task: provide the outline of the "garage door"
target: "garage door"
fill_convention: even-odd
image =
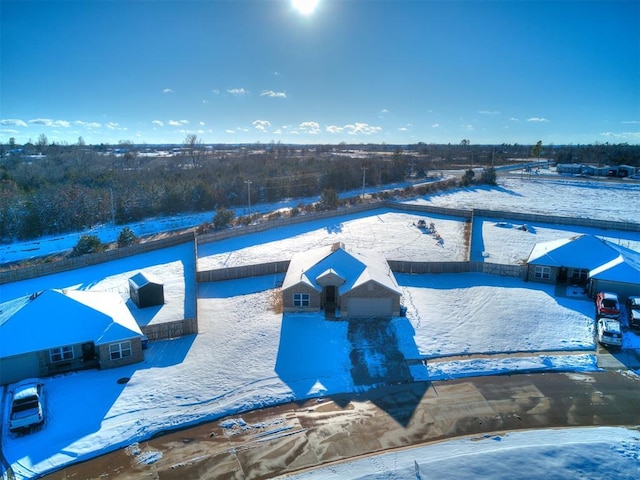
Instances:
[[[3,383],[12,383],[27,378],[40,376],[40,367],[36,353],[27,355],[19,355],[2,359],[2,367],[0,373],[0,381]]]
[[[391,317],[393,312],[393,302],[391,298],[359,298],[356,297],[348,299],[348,313],[349,317]]]

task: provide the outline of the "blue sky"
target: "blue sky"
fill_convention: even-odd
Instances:
[[[313,13],[303,14],[294,8],[292,0],[18,1],[0,1],[0,141],[6,143],[13,136],[19,144],[44,133],[50,141],[76,143],[81,135],[86,143],[182,143],[187,134],[194,133],[206,143],[280,142],[285,143],[459,143],[463,138],[475,143],[623,143],[640,144],[640,1],[500,1],[318,0]]]

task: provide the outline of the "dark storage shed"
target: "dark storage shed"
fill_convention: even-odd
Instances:
[[[162,282],[156,276],[146,273],[140,272],[129,279],[129,291],[131,300],[140,308],[160,305],[164,305],[164,291]]]

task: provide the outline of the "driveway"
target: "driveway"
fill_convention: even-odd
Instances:
[[[264,479],[358,456],[461,436],[478,435],[516,430],[582,426],[637,426],[640,422],[640,377],[619,370],[587,373],[552,373],[479,377],[441,382],[417,382],[380,387],[361,394],[342,395],[253,411],[165,435],[60,471],[46,477],[50,479],[78,478],[123,479],[155,478],[170,479]]]

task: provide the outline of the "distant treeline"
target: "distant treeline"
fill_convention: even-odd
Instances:
[[[100,145],[89,146],[80,141],[75,145],[57,145],[40,138],[36,144],[17,145],[14,141],[0,145],[0,242],[36,238],[41,236],[83,230],[94,225],[112,222],[123,224],[151,217],[214,210],[285,199],[317,196],[328,189],[339,192],[361,188],[364,180],[367,186],[395,183],[411,178],[423,178],[443,169],[501,165],[513,158],[543,157],[563,162],[640,165],[640,146],[608,145],[550,147],[514,145],[476,146],[464,140],[458,145],[433,145],[422,143],[405,146],[379,145],[319,145],[301,146],[276,144],[236,145],[204,145],[196,138],[177,146],[147,146],[123,142],[116,146]]]

